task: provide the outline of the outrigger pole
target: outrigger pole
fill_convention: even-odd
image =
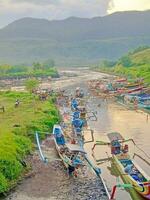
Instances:
[[[92,140],[86,141],[83,143],[85,144],[89,143],[94,142],[94,131],[90,129],[91,133],[90,131],[91,135],[91,139]]]
[[[109,200],[110,200],[110,195],[107,187],[104,180],[103,179],[100,174],[101,174],[101,169],[95,166],[90,160],[87,155],[84,155],[85,159],[89,165],[93,170],[98,178],[99,178],[103,185],[107,196]],[[80,146],[81,144],[82,148],[85,143],[90,143],[94,141],[94,131],[90,129],[91,130],[91,134],[92,140],[91,141],[81,142]]]
[[[113,187],[111,195],[110,200],[115,200],[115,196],[117,188],[124,188],[131,189],[133,186],[130,184],[117,184],[114,186]]]
[[[45,163],[49,162],[48,161],[48,160],[43,154],[40,144],[39,135],[37,131],[36,132],[35,137],[36,135],[36,140],[38,148],[40,155],[41,160]]]
[[[86,156],[88,155],[85,155],[85,159],[89,165],[93,170],[98,178],[99,178],[103,185],[107,196],[109,200],[110,200],[111,195],[110,197],[110,195],[107,187],[104,180],[103,179],[100,174],[101,174],[101,169],[97,167],[95,167],[88,157]]]
[[[88,114],[93,114],[89,116],[88,115],[88,119],[92,121],[97,121],[97,117],[95,112],[92,111],[90,112],[90,111],[86,113]]]
[[[150,166],[150,162],[149,162],[141,156],[138,154],[134,153],[133,158],[136,156],[140,158],[142,160],[147,164]]]

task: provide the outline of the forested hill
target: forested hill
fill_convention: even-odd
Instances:
[[[0,46],[1,50],[0,59],[1,62],[31,62],[37,59],[45,60],[49,58],[54,59],[57,64],[87,64],[97,62],[101,59],[116,59],[123,55],[127,51],[132,49],[140,45],[145,45],[150,44],[150,25],[149,21],[150,17],[150,11],[136,12],[138,11],[130,11],[128,12],[120,12],[102,17],[97,17],[90,19],[73,17],[63,20],[55,20],[51,21],[43,19],[23,18],[12,23],[0,30]]]
[[[96,66],[96,70],[111,73],[116,74],[133,78],[143,78],[145,82],[149,84],[150,86],[150,47],[139,47],[133,51],[123,56],[116,62],[108,61],[106,60],[101,63],[97,68]]]
[[[96,40],[113,38],[128,37],[132,37],[149,36],[150,30],[150,25],[149,21],[150,17],[150,11],[140,12],[120,12],[110,15],[102,17],[98,17],[90,19],[72,17],[64,20],[54,21],[49,21],[44,19],[24,18],[16,21],[3,28],[0,32],[0,37],[5,39],[16,38],[40,38],[45,39],[47,38],[53,40],[53,41],[68,42],[83,40]]]
[[[133,63],[138,66],[145,64],[150,64],[150,47],[147,47],[146,49],[146,47],[142,49],[142,46],[140,51],[140,48],[137,49],[130,55],[129,56],[132,62]]]

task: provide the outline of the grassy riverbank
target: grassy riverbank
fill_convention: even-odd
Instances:
[[[134,79],[139,78],[143,78],[145,83],[150,85],[150,47],[141,47],[126,55],[121,58],[116,62],[109,61],[105,61],[97,67],[93,68],[97,71],[113,74],[118,75],[124,76],[128,78]]]
[[[24,164],[24,160],[27,155],[32,151],[33,147],[34,137],[35,131],[39,131],[50,132],[52,131],[53,124],[59,121],[59,113],[56,108],[53,102],[53,97],[49,98],[48,100],[43,102],[39,101],[38,97],[32,95],[28,93],[10,92],[0,92],[0,107],[4,105],[5,111],[0,110],[0,168],[0,194],[7,191],[16,184],[17,181],[25,170]],[[20,104],[16,109],[14,105],[17,98],[20,100]],[[44,138],[44,134],[41,134],[41,138]]]

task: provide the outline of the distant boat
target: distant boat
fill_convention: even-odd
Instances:
[[[144,108],[142,109],[150,110],[150,100],[147,101],[139,102],[138,105],[139,108]]]
[[[138,95],[138,101],[139,99],[138,107],[141,108],[148,109],[149,111],[150,107],[150,94],[140,94],[142,95]]]
[[[133,107],[141,109],[150,110],[150,95],[148,94],[126,94],[122,96],[122,102],[127,105],[133,106]],[[121,97],[120,98],[121,100]]]

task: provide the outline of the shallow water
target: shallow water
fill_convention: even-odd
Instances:
[[[119,132],[123,135],[124,138],[133,138],[136,143],[140,148],[146,152],[149,152],[150,148],[149,144],[150,138],[150,132],[149,134],[150,126],[150,121],[147,121],[147,115],[144,113],[140,113],[133,111],[131,111],[118,105],[115,103],[111,103],[101,102],[101,107],[97,109],[98,117],[98,121],[96,122],[90,122],[91,129],[92,128],[95,132],[95,140],[109,141],[108,140],[106,134],[114,131]],[[103,163],[100,167],[102,168],[102,175],[106,181],[106,182],[110,189],[112,186],[116,184],[116,177],[111,175],[110,176],[110,172],[107,168],[112,165],[109,162],[104,164]],[[107,157],[107,153],[110,154],[110,149],[107,147],[101,146],[97,146],[95,150],[95,154],[96,158],[100,158],[99,159]],[[135,153],[141,154],[143,158],[147,159],[146,155],[137,148],[130,141],[129,145],[130,153],[131,156]],[[126,199],[131,199],[129,195],[124,191],[119,189],[117,193],[117,199],[128,200]],[[148,175],[149,173],[150,175],[149,171],[150,167],[148,166],[142,161],[138,159],[135,159],[136,161]],[[91,149],[92,145],[90,144],[86,146],[87,151],[91,153]],[[132,199],[142,199],[142,198],[135,196],[137,197],[132,197]],[[97,100],[97,102],[99,101],[101,100]],[[91,105],[92,107],[92,103],[90,103]]]
[[[147,114],[143,112],[139,111],[130,110],[114,102],[108,102],[104,101],[99,98],[91,97],[88,104],[90,110],[94,110],[98,112],[97,113],[98,121],[94,122],[89,122],[90,127],[94,130],[95,134],[95,140],[108,141],[106,134],[115,131],[121,133],[123,137],[127,139],[131,138],[135,141],[138,146],[137,149],[130,141],[129,144],[130,155],[133,156],[134,153],[137,153],[147,160],[149,160],[144,153],[138,149],[139,148],[144,150],[148,155],[150,151],[150,147],[149,143],[150,139],[150,117],[147,121]],[[116,183],[116,177],[112,169],[110,171],[111,165],[110,161],[106,163],[99,166],[102,170],[102,175],[106,182],[110,190]],[[83,87],[87,90],[86,82],[88,79],[101,77],[105,75],[103,75],[91,72],[88,76],[86,71],[84,79],[78,77],[78,81],[74,79],[74,83],[71,87],[71,90],[77,86]],[[131,194],[124,190],[118,188],[117,193],[117,199],[127,200],[129,199],[140,200],[144,199],[135,193],[131,188]],[[110,148],[102,146],[97,146],[95,150],[95,154],[96,158],[106,158],[110,152]],[[150,175],[149,171],[150,167],[138,158],[135,158],[136,161],[143,170],[149,175]],[[91,149],[94,144],[87,144],[86,149],[91,159],[93,159],[91,155],[92,153]],[[122,182],[121,178],[119,182]],[[65,88],[70,88],[70,86]],[[150,158],[149,161],[150,163]]]

